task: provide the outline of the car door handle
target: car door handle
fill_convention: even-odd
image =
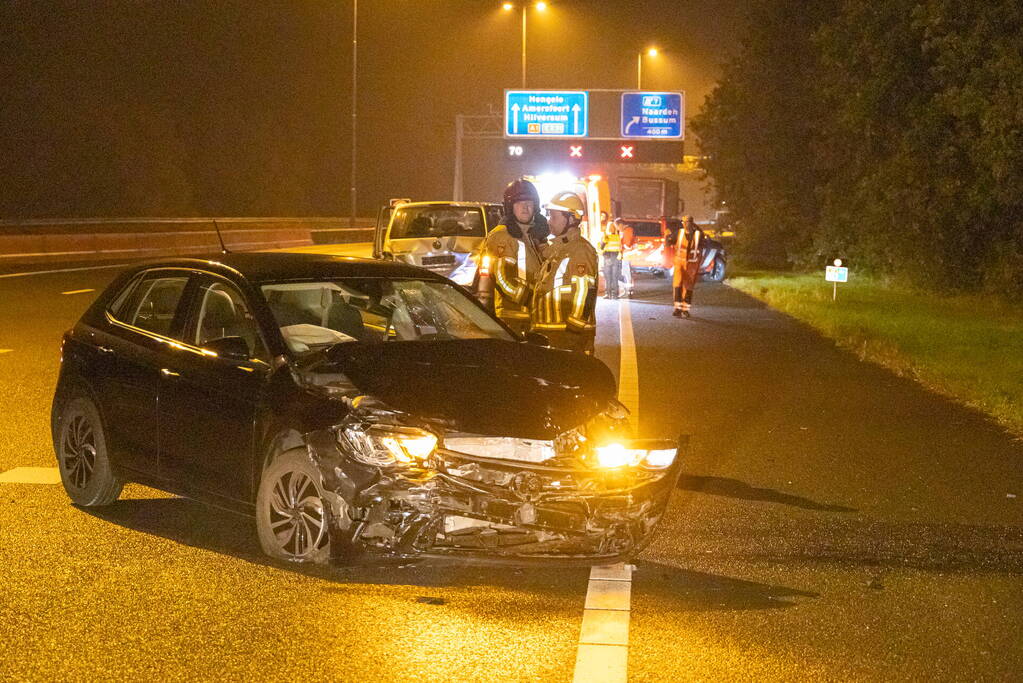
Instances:
[[[160,372],[163,377],[168,378],[178,378],[181,376],[180,373],[171,370],[167,368],[161,368]]]

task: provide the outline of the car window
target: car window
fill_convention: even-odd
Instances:
[[[482,212],[479,208],[441,205],[432,206],[398,207],[391,222],[390,239],[415,238],[432,238],[448,236],[484,236],[483,217]]]
[[[316,348],[340,343],[491,338],[511,340],[511,336],[500,324],[457,288],[447,283],[405,279],[371,278],[346,278],[321,282],[287,282],[263,284],[262,291],[286,343],[293,352],[301,354]]]
[[[176,312],[188,280],[188,275],[170,275],[154,273],[142,277],[129,295],[115,302],[114,317],[121,321],[138,328],[166,336],[170,336]]]
[[[199,287],[198,302],[198,310],[193,328],[188,331],[189,343],[201,347],[215,340],[227,337],[240,337],[247,342],[250,357],[266,359],[267,354],[258,330],[258,326],[244,297],[237,288],[219,280],[207,280]]]
[[[503,219],[503,207],[499,206],[486,206],[487,230],[493,230]]]

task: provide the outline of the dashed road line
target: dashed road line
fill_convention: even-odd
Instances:
[[[61,483],[59,469],[56,467],[17,467],[0,474],[0,483],[33,484],[45,484],[49,485]]]
[[[65,291],[61,293],[64,295],[71,295],[87,293],[93,292],[96,290],[93,288],[88,288],[84,289]]]
[[[620,563],[615,565],[592,567],[590,575],[573,679],[573,683],[623,683],[627,682],[628,646],[628,635],[631,610],[631,584],[632,566]]]
[[[588,584],[573,679],[573,683],[626,683],[628,670],[628,638],[631,613],[631,582],[633,565],[620,564],[592,567]],[[639,411],[638,366],[629,300],[619,300],[620,363],[619,384],[619,400],[630,410],[633,435],[639,436]]]

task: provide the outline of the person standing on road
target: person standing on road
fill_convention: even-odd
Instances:
[[[610,223],[599,245],[601,250],[605,283],[604,299],[619,299],[619,282],[621,271],[622,242],[617,223]]]
[[[697,281],[702,249],[703,232],[696,224],[691,215],[686,215],[678,228],[667,236],[666,243],[674,246],[673,291],[673,316],[689,318],[692,304],[693,292]]]
[[[573,192],[564,191],[556,194],[546,206],[553,240],[539,273],[532,308],[532,330],[545,335],[554,347],[592,354],[594,349],[596,324],[595,307],[597,291],[597,253],[591,243],[581,235],[580,223],[585,212],[585,206],[581,198]]]
[[[622,250],[621,255],[621,276],[620,281],[625,285],[625,297],[632,298],[634,291],[634,285],[632,269],[628,257],[636,242],[635,233],[633,227],[627,223],[620,217],[613,220],[621,237]]]
[[[545,218],[540,214],[538,193],[532,183],[522,178],[510,182],[503,194],[504,219],[486,238],[481,250],[483,260],[489,265],[489,272],[494,284],[494,310],[496,315],[518,333],[528,332],[531,323],[530,306],[538,272],[548,247],[549,226]]]

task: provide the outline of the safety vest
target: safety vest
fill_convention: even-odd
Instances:
[[[620,233],[609,233],[604,235],[604,243],[603,252],[621,252],[622,248],[622,241]]]

